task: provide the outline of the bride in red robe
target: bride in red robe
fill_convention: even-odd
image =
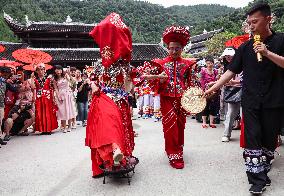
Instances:
[[[134,135],[130,113],[130,108],[127,99],[127,94],[123,85],[124,81],[124,74],[129,67],[129,63],[131,59],[132,43],[131,33],[128,27],[123,22],[121,17],[115,13],[111,13],[92,30],[90,34],[99,46],[102,59],[102,65],[105,71],[98,74],[97,75],[105,74],[100,87],[92,83],[93,98],[88,115],[86,134],[86,146],[89,146],[91,150],[92,168],[94,178],[101,177],[103,172],[100,168],[100,164],[111,169],[113,165],[126,164],[131,158],[134,147]]]
[[[93,97],[91,105],[89,111],[86,132],[86,146],[89,146],[91,149],[92,169],[94,178],[102,176],[102,171],[99,166],[103,164],[109,167],[125,162],[125,158],[132,156],[132,152],[134,148],[134,134],[130,114],[130,109],[128,103],[124,97],[119,97],[122,99],[117,99],[112,97],[111,92],[105,92],[108,91],[113,91],[113,88],[101,89],[96,85],[92,84]]]

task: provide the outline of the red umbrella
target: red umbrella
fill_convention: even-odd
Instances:
[[[36,64],[43,63],[47,63],[51,61],[52,59],[52,57],[47,53],[43,52],[39,50],[27,49],[19,49],[15,51],[12,54],[13,57],[18,60],[27,63]]]
[[[35,71],[37,66],[33,64],[29,64],[31,65],[27,65],[23,66],[23,68],[24,70]],[[45,65],[45,69],[48,70],[53,68],[53,66],[48,64],[43,64]]]
[[[2,66],[2,67],[9,67],[9,68],[16,69],[16,67],[10,64],[7,64],[8,65]],[[1,67],[1,66],[0,67]]]
[[[250,37],[249,34],[245,34],[243,35],[237,36],[233,38],[232,39],[225,42],[225,46],[228,47],[233,47],[237,49],[241,44],[249,40]]]
[[[5,66],[14,68],[18,66],[19,66],[24,64],[15,61],[5,60],[0,60],[0,66]]]
[[[6,48],[4,47],[6,46],[0,45],[0,52],[4,52]]]
[[[53,68],[53,66],[48,64],[45,64],[46,71],[47,70],[49,70]]]

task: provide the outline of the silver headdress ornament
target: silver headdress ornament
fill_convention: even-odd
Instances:
[[[120,74],[122,73],[124,75],[134,68],[134,67],[131,66],[130,63],[120,60],[113,64],[108,68],[105,68],[102,64],[102,59],[98,59],[97,61],[92,63],[92,66],[86,66],[86,70],[85,71],[88,75],[95,74],[96,76],[100,76],[105,74],[109,76],[111,80],[112,83],[116,82],[116,77]]]
[[[105,67],[103,66],[102,65],[102,59],[98,59],[93,65],[94,69],[93,71],[95,75],[99,76],[100,75],[104,72]]]

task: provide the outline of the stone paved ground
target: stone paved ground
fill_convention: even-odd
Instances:
[[[164,152],[164,143],[161,122],[154,123],[152,119],[145,120],[141,119],[132,121],[139,135],[136,139],[136,146],[134,155],[141,159],[129,187],[126,179],[116,180],[107,178],[107,184],[103,184],[101,179],[91,179],[91,169],[90,150],[84,146],[85,129],[80,127],[70,133],[57,132],[49,136],[42,136],[34,135],[26,137],[14,137],[8,144],[0,149],[1,164],[0,177],[0,195],[5,196],[9,195],[46,196],[63,195],[70,196],[74,195],[87,196],[109,196],[118,195],[125,196],[130,195],[155,196],[159,195],[168,196],[188,195],[193,196],[244,196],[248,195],[248,186],[244,170],[242,155],[242,151],[239,147],[239,131],[233,131],[233,141],[229,143],[220,142],[223,126],[219,125],[217,129],[202,129],[200,124],[188,117],[185,133],[185,146],[184,151],[186,167],[182,170],[175,170],[170,167]],[[271,172],[272,186],[268,188],[264,195],[279,196],[284,195],[284,163],[283,156],[278,156],[275,161]],[[283,155],[283,146],[277,150]]]

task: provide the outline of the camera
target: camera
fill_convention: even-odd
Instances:
[[[32,109],[32,105],[30,104],[26,104],[24,110],[27,110],[25,111]]]

